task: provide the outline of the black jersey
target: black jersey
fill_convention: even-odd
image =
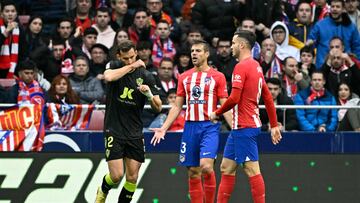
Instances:
[[[121,78],[115,81],[107,83],[106,98],[106,107],[104,129],[104,133],[109,133],[122,139],[126,140],[143,138],[143,124],[141,118],[143,108],[148,98],[140,92],[137,88],[139,85],[144,84],[148,85],[153,95],[158,95],[158,90],[155,84],[154,76],[144,68],[137,68],[132,72],[125,75]],[[121,68],[125,65],[119,61],[112,61],[109,68],[113,69]]]

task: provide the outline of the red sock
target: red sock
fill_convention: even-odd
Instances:
[[[207,174],[203,174],[204,185],[205,199],[205,203],[214,203],[215,198],[216,186],[216,180],[215,173],[213,170],[212,172]]]
[[[249,177],[249,181],[251,189],[251,191],[254,203],[265,203],[265,186],[263,178],[261,174],[256,175],[251,177]]]
[[[221,178],[221,182],[220,183],[218,192],[217,197],[217,203],[227,203],[229,200],[232,192],[234,188],[235,182],[235,176],[229,175],[225,175],[223,174]]]
[[[189,182],[189,192],[191,200],[192,203],[203,203],[203,190],[202,185],[201,178],[190,178],[188,184]]]

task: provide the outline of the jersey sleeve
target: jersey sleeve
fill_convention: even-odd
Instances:
[[[217,94],[219,98],[227,98],[228,96],[227,88],[226,85],[226,81],[225,76],[221,73],[219,73],[219,78],[218,76],[219,82],[218,80]]]
[[[159,95],[159,89],[156,85],[155,79],[153,75],[148,71],[144,69],[145,83],[147,85],[148,85],[153,95]]]
[[[246,64],[242,63],[238,63],[235,67],[233,72],[232,79],[232,88],[237,88],[241,90],[243,89],[245,80],[246,80],[246,68],[247,70]]]
[[[110,69],[117,69],[122,67],[126,65],[125,64],[119,60],[113,60],[111,61],[107,64],[105,68],[107,69],[105,70]]]
[[[177,92],[177,96],[184,97],[186,96],[185,87],[184,89],[183,79],[184,79],[183,75],[180,75],[179,80],[178,78]]]

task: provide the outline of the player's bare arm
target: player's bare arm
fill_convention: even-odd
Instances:
[[[104,75],[104,77],[105,81],[110,82],[115,81],[121,78],[128,73],[131,72],[137,68],[144,67],[145,67],[145,63],[141,60],[140,59],[135,62],[131,64],[123,66],[122,68],[114,69],[109,69],[105,70]]]
[[[229,111],[228,111],[223,114],[226,121],[231,128],[232,124],[232,114],[230,109]],[[227,98],[221,98],[219,101],[222,106],[225,102],[226,102]]]
[[[148,85],[140,85],[138,88],[141,93],[145,95],[150,103],[151,107],[154,111],[159,112],[162,110],[162,103],[160,98],[159,95],[153,95]]]
[[[167,117],[162,127],[160,128],[150,128],[150,130],[155,132],[153,138],[152,138],[150,143],[154,145],[154,146],[159,143],[160,143],[161,139],[164,139],[165,134],[168,129],[178,116],[180,113],[182,109],[182,107],[184,103],[184,98],[185,97],[177,96],[175,101],[175,105],[173,105],[169,112]]]

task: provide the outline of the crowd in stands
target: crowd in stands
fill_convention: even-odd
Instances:
[[[61,104],[104,104],[106,84],[103,73],[110,62],[118,60],[117,47],[122,41],[129,39],[136,44],[138,58],[144,61],[147,70],[155,76],[163,104],[172,104],[176,93],[177,80],[180,74],[192,67],[190,48],[194,40],[205,39],[211,46],[208,64],[225,75],[229,91],[231,91],[231,80],[233,68],[237,62],[231,52],[232,35],[237,30],[248,30],[257,34],[257,41],[252,50],[253,57],[259,62],[276,105],[360,105],[360,22],[359,0],[54,0],[48,1],[26,0],[1,0],[0,35],[0,103],[43,102],[51,102]],[[339,130],[360,131],[360,110],[309,109],[285,110],[277,109],[279,124],[283,130],[317,131],[322,132]],[[166,109],[160,115],[145,109],[144,116],[144,126],[160,126],[166,117]],[[265,110],[261,110],[262,130],[270,130]],[[172,129],[181,130],[184,117],[183,113]],[[38,92],[43,96],[33,97],[28,96]],[[14,87],[4,85],[13,80]]]

